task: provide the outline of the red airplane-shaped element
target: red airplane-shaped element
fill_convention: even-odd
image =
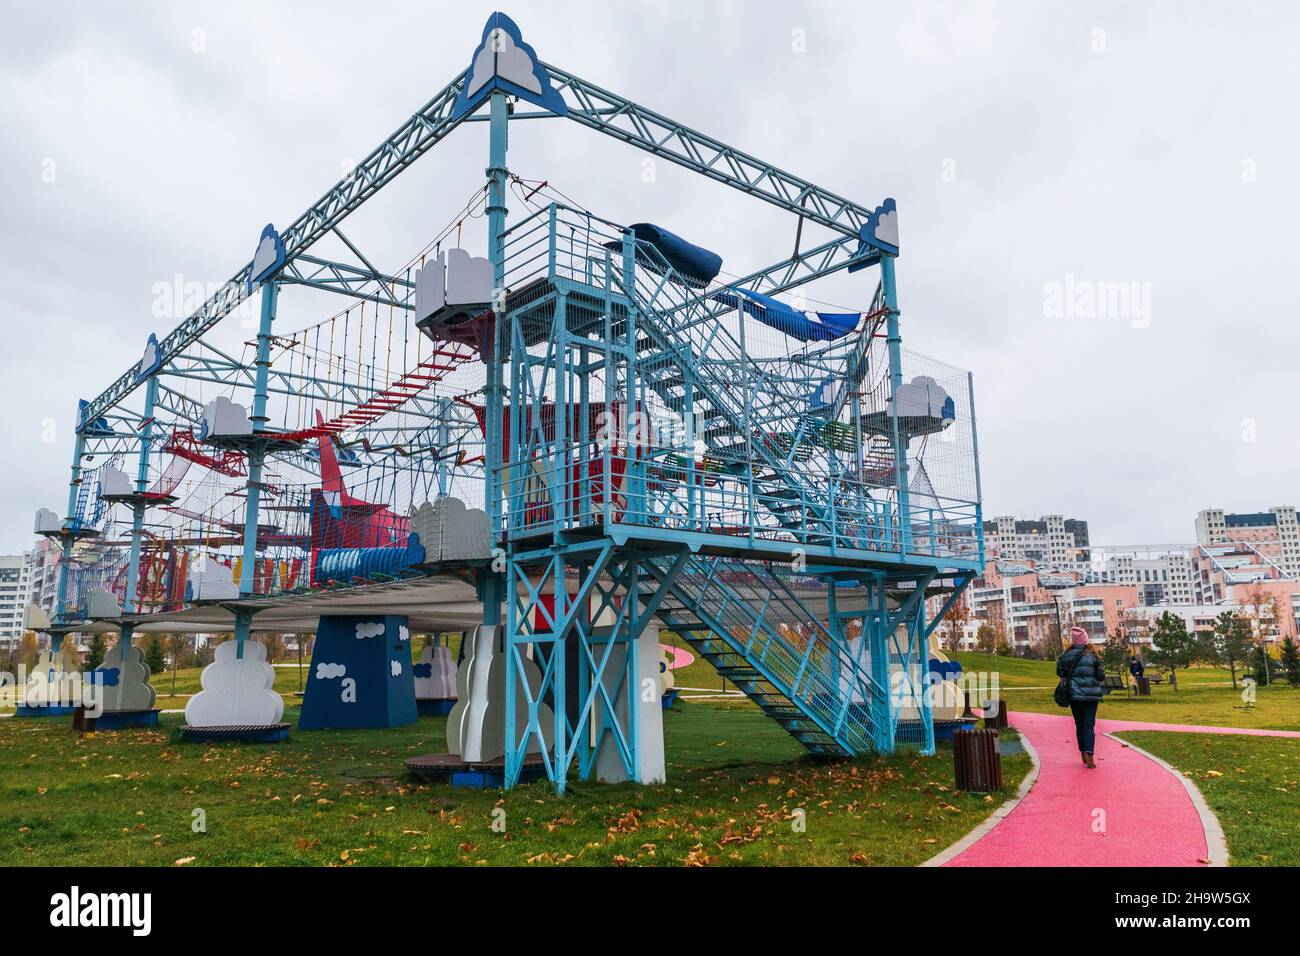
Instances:
[[[331,436],[328,432],[318,437],[322,487],[311,492],[311,543],[314,569],[316,552],[321,549],[383,547],[406,544],[410,531],[409,518],[391,511],[386,504],[366,502],[349,494],[345,487]],[[324,424],[322,414],[316,411],[317,426]]]

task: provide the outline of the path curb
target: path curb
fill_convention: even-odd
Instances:
[[[1032,762],[1031,768],[1019,786],[1015,795],[1004,802],[980,824],[955,843],[920,864],[919,867],[938,867],[946,864],[982,838],[1015,809],[1028,793],[1039,775],[1040,763],[1037,753],[1024,734],[1019,734],[1020,741]]]
[[[1106,733],[1105,736],[1147,758],[1163,768],[1177,778],[1182,784],[1187,792],[1200,819],[1206,842],[1210,867],[1225,867],[1229,865],[1229,855],[1223,830],[1216,816],[1193,781],[1168,762],[1128,741],[1124,740],[1113,733]]]

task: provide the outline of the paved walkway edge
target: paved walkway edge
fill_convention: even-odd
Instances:
[[[1015,795],[1007,800],[982,822],[958,841],[919,865],[921,867],[937,867],[942,866],[966,850],[989,832],[1008,815],[1025,798],[1039,775],[1040,762],[1037,754],[1025,735],[1021,733],[1018,738],[1032,762],[1031,768],[1019,786]]]
[[[1106,733],[1105,736],[1143,756],[1160,766],[1179,780],[1187,792],[1200,819],[1207,845],[1209,865],[1213,867],[1227,867],[1229,863],[1229,855],[1223,830],[1216,816],[1193,781],[1168,762],[1128,741],[1124,740],[1113,733]]]

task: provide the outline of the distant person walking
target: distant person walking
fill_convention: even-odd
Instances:
[[[1062,654],[1056,663],[1056,672],[1061,681],[1056,697],[1057,703],[1070,708],[1075,724],[1077,742],[1083,764],[1090,769],[1094,769],[1095,725],[1097,707],[1105,695],[1104,667],[1101,660],[1091,643],[1087,632],[1080,626],[1071,627],[1071,647]]]

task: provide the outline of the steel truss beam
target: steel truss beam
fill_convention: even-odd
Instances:
[[[566,102],[570,119],[763,200],[803,218],[856,238],[872,210],[835,194],[790,173],[553,66],[541,64]]]
[[[372,268],[362,268],[302,253],[287,265],[277,278],[281,283],[300,285],[404,309],[411,308],[415,282],[404,278],[386,275]]]
[[[342,179],[282,233],[286,263],[291,263],[315,242],[340,223],[456,127],[460,121],[452,118],[452,109],[467,73],[463,71],[365,158],[350,174]],[[250,296],[248,285],[251,266],[249,261],[207,302],[159,342],[159,357],[165,363],[175,357]],[[78,431],[135,389],[140,368],[138,361],[106,390],[87,404],[78,427]]]
[[[543,64],[568,107],[568,116],[575,121],[831,229],[855,241],[871,210],[759,159],[551,65]],[[282,280],[352,295],[369,283],[388,286],[390,294],[380,299],[394,305],[405,305],[390,293],[401,284],[369,267],[362,269],[304,256],[305,250],[344,220],[465,119],[452,119],[452,107],[467,75],[464,70],[362,161],[281,234],[286,254]],[[251,262],[240,269],[214,296],[158,343],[160,358],[167,363],[248,298]],[[88,403],[77,429],[102,414],[135,389],[140,368],[138,361],[105,391]],[[791,257],[794,268],[811,261],[817,250]],[[772,281],[771,290],[789,288],[792,277]],[[822,253],[839,254],[842,250],[821,246]],[[340,238],[365,262],[365,258],[339,233]],[[301,258],[313,271],[294,265]]]

